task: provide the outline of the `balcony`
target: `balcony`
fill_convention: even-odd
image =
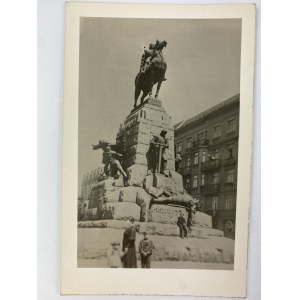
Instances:
[[[220,168],[221,164],[221,160],[220,159],[216,159],[214,160],[210,160],[206,162],[202,163],[201,164],[201,170],[203,171],[207,171],[214,170]]]
[[[220,192],[220,184],[206,184],[208,185],[201,186],[200,191],[201,194],[216,194]]]
[[[232,165],[236,163],[236,159],[233,157],[229,157],[231,158],[228,158],[223,161],[223,165],[226,166]]]
[[[193,142],[193,147],[196,148],[200,147],[201,146],[208,146],[209,142],[209,141],[208,139],[204,139],[202,140],[198,140]]]

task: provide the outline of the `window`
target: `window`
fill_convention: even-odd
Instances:
[[[199,161],[199,153],[195,153],[194,156],[194,165],[197,165]]]
[[[206,140],[208,139],[208,130],[205,130],[203,131],[198,134],[197,135],[197,140],[203,140],[201,141]]]
[[[191,148],[192,146],[192,137],[188,137],[190,138],[187,138],[187,148]]]
[[[201,177],[201,186],[204,186],[205,184],[205,174],[202,174]]]
[[[226,158],[229,158],[227,159],[232,158],[234,157],[233,152],[234,154],[234,145],[232,144],[230,145],[228,145],[227,148],[227,153]]]
[[[231,119],[227,121],[227,133],[229,133],[234,132],[236,128],[235,129],[236,125],[236,121],[235,119]]]
[[[218,125],[214,127],[213,130],[213,138],[216,139],[214,138],[219,138],[221,135],[221,127],[222,126]]]
[[[220,159],[220,151],[217,147],[217,149],[214,149],[212,152],[212,157],[215,159]]]
[[[190,190],[190,178],[187,178],[186,181],[186,189],[189,190]]]
[[[189,167],[191,164],[191,160],[189,156],[186,160],[186,167]]]
[[[204,163],[206,160],[206,151],[203,151],[202,154],[201,162]]]
[[[213,176],[213,184],[219,184],[219,173],[214,173]]]
[[[193,188],[197,188],[198,186],[198,175],[194,175],[193,178]]]
[[[212,210],[217,210],[218,208],[218,197],[212,197]]]
[[[182,144],[183,143],[179,142],[177,144],[177,154],[178,152],[181,153],[182,151]]]
[[[230,169],[226,171],[226,182],[229,183],[234,183],[234,170],[232,169]]]
[[[225,209],[228,210],[233,209],[234,207],[233,195],[227,195],[225,199]]]

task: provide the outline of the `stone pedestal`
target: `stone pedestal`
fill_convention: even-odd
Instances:
[[[104,255],[111,242],[117,240],[121,241],[124,230],[127,226],[125,220],[129,217],[134,218],[140,237],[142,232],[147,231],[154,238],[155,249],[153,253],[153,260],[180,260],[220,262],[225,261],[224,253],[230,250],[230,254],[233,259],[233,250],[221,248],[219,240],[224,239],[222,231],[212,229],[212,217],[194,210],[196,206],[191,196],[184,190],[182,176],[175,171],[174,146],[174,131],[170,117],[162,106],[161,100],[153,99],[148,99],[129,114],[121,125],[116,140],[117,148],[123,155],[122,165],[128,176],[127,181],[121,176],[117,178],[106,178],[93,186],[89,198],[88,207],[83,213],[79,227],[101,230],[101,235],[97,233],[94,237],[100,241],[95,248],[97,253],[84,254],[83,257]],[[160,135],[162,130],[166,130],[170,148],[165,150],[168,160],[165,174],[152,173],[149,169],[149,154],[150,142],[154,135]],[[189,226],[188,239],[181,239],[179,235],[178,218],[181,213]],[[93,236],[92,243],[96,240]],[[102,243],[108,242],[106,246]],[[228,261],[228,254],[225,260]],[[114,236],[114,232],[119,236]]]
[[[184,218],[187,219],[187,211],[182,207],[166,205],[160,205],[154,204],[148,212],[148,222],[152,222],[170,224],[176,224],[180,215],[180,213],[183,213]]]
[[[117,137],[117,143],[121,150],[123,149],[124,156],[123,165],[125,169],[129,169],[132,178],[134,178],[134,183],[136,183],[136,178],[143,176],[144,178],[147,174],[149,158],[148,154],[151,138],[152,140],[153,135],[159,135],[163,129],[167,130],[167,134],[166,136],[169,141],[169,149],[166,149],[166,153],[168,158],[167,170],[171,171],[175,171],[174,146],[174,129],[172,125],[171,118],[163,107],[160,100],[150,98],[130,113],[120,127]]]
[[[88,209],[83,215],[83,220],[124,220],[132,216],[136,221],[152,223],[171,224],[176,225],[181,212],[187,221],[192,218],[190,214],[193,198],[184,190],[182,176],[175,171],[174,154],[174,129],[172,125],[171,118],[163,107],[160,100],[150,98],[140,105],[129,114],[121,125],[116,140],[117,147],[123,155],[123,159],[122,164],[128,175],[128,179],[125,183],[121,175],[118,179],[108,178],[96,184],[91,190]],[[169,147],[166,151],[168,160],[165,174],[152,173],[149,169],[149,154],[150,142],[153,138],[153,135],[160,135],[162,130],[166,130]],[[204,214],[200,216],[198,214],[195,219],[194,225],[202,228],[203,226],[211,227],[211,217]]]

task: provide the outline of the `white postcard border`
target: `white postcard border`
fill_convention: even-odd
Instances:
[[[61,249],[61,294],[98,294],[163,295],[216,296],[239,297],[246,297],[247,265],[247,250],[250,194],[251,184],[251,164],[253,121],[253,88],[254,66],[255,32],[255,4],[201,5],[106,4],[92,3],[73,3],[67,2],[66,7],[65,74],[63,137],[62,186],[62,213],[61,228],[62,234]],[[235,262],[233,271],[206,270],[142,269],[123,269],[77,268],[77,184],[78,162],[78,96],[79,62],[79,23],[80,17],[165,18],[191,19],[234,18],[242,18],[241,80],[240,99],[240,116],[238,182],[237,192]]]

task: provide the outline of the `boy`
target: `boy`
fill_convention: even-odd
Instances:
[[[151,258],[152,252],[154,248],[153,241],[148,239],[148,234],[149,233],[145,232],[142,234],[144,235],[144,239],[141,240],[139,246],[139,250],[141,257],[141,267],[144,268],[151,268]]]

